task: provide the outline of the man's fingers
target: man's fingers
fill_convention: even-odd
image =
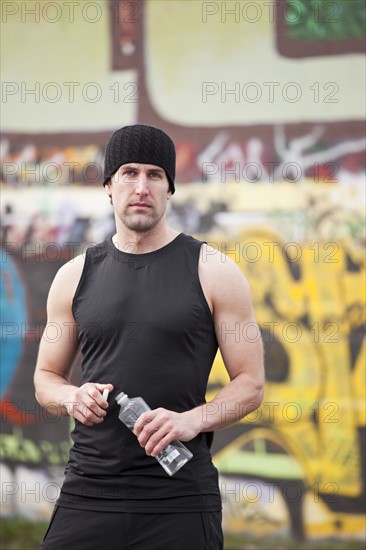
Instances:
[[[84,424],[89,425],[102,422],[106,413],[106,411],[98,405],[95,401],[91,399],[91,396],[87,395],[84,400],[74,403],[69,403],[67,407],[70,415]],[[104,403],[103,398],[101,403]]]
[[[106,415],[106,410],[109,406],[106,393],[102,396],[104,391],[108,389],[108,393],[113,390],[113,384],[86,383],[77,389],[74,395],[74,400],[69,402],[64,403],[69,415],[75,418],[75,419],[88,426],[101,423]]]
[[[113,391],[114,388],[112,384],[107,384],[95,383],[95,386],[97,389],[101,394],[103,396],[105,393],[106,392],[108,398],[109,393]]]
[[[167,433],[162,429],[153,433],[150,438],[149,438],[145,447],[145,450],[148,455],[156,456],[160,451],[164,449],[171,440],[168,433]]]
[[[74,414],[72,416],[77,420],[83,424],[87,426],[91,426],[95,424],[97,422],[94,422],[84,414],[86,411],[86,409],[76,409],[75,407],[74,412]]]
[[[88,425],[98,424],[102,422],[104,417],[106,413],[101,409],[97,408],[97,406],[93,401],[88,403],[81,403],[76,405],[78,406],[73,407],[72,416],[76,419],[83,423],[83,424]],[[97,413],[100,411],[104,414],[102,415]]]
[[[152,419],[151,416],[154,416],[151,414],[155,411],[150,411],[145,413],[144,413],[139,417],[134,426],[134,430],[133,431],[136,436],[139,436],[141,432],[145,427],[146,425],[151,423]]]
[[[168,445],[172,441],[172,437],[167,434],[159,440],[155,445],[150,448],[150,440],[147,449],[147,453],[152,456],[155,457]]]

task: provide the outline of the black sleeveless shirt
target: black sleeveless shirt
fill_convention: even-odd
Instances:
[[[193,454],[193,458],[171,478],[154,458],[147,456],[134,434],[119,421],[118,415],[120,408],[114,397],[122,391],[131,397],[142,396],[152,409],[161,407],[178,412],[187,411],[204,403],[208,378],[217,349],[217,343],[212,316],[200,284],[198,273],[199,258],[202,242],[181,233],[174,240],[162,248],[146,254],[132,254],[119,251],[110,239],[87,250],[83,272],[73,300],[73,314],[77,323],[82,355],[82,384],[88,382],[113,383],[114,389],[110,395],[108,412],[102,423],[88,427],[77,421],[71,435],[74,443],[71,449],[64,482],[58,504],[74,508],[134,512],[171,512],[216,511],[221,509],[217,470],[212,463],[210,451],[213,433],[204,432],[185,444]]]

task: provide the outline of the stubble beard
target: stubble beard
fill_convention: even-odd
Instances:
[[[123,224],[127,228],[132,231],[139,233],[145,233],[150,231],[156,227],[163,216],[164,212],[163,210],[160,214],[156,212],[155,208],[151,207],[148,212],[144,213],[129,213],[129,206],[122,213],[120,217]]]

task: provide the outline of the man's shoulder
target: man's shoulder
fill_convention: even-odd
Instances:
[[[61,266],[57,273],[54,281],[61,283],[68,284],[72,284],[77,280],[78,283],[84,268],[86,253],[83,253],[66,262],[63,266]]]
[[[90,264],[94,264],[105,257],[108,253],[108,243],[107,240],[100,243],[93,244],[86,248],[85,251],[75,257],[64,264],[58,271],[55,279],[60,279],[66,283],[70,282],[71,284],[78,283],[83,272],[86,262]]]
[[[235,262],[227,255],[220,250],[218,246],[213,246],[218,243],[211,244],[204,241],[202,241],[201,251],[201,255],[200,259],[201,263],[205,264],[211,268],[221,268],[225,271],[230,270],[236,270],[238,266],[236,266]]]
[[[109,248],[108,240],[98,243],[93,243],[89,244],[83,248],[83,252],[76,256],[64,265],[63,267],[70,266],[65,269],[72,269],[72,265],[77,270],[80,265],[84,265],[86,261],[92,262],[97,260],[98,258],[102,258],[106,256],[109,252]]]
[[[236,262],[226,254],[222,252],[218,248],[207,243],[203,243],[201,248],[199,269],[202,280],[209,281],[212,291],[221,292],[224,288],[231,289],[237,288],[242,289],[248,287],[248,283],[242,270]]]

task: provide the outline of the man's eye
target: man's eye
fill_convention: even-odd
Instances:
[[[151,172],[150,175],[151,177],[156,178],[160,178],[161,176],[162,175],[158,172]]]

